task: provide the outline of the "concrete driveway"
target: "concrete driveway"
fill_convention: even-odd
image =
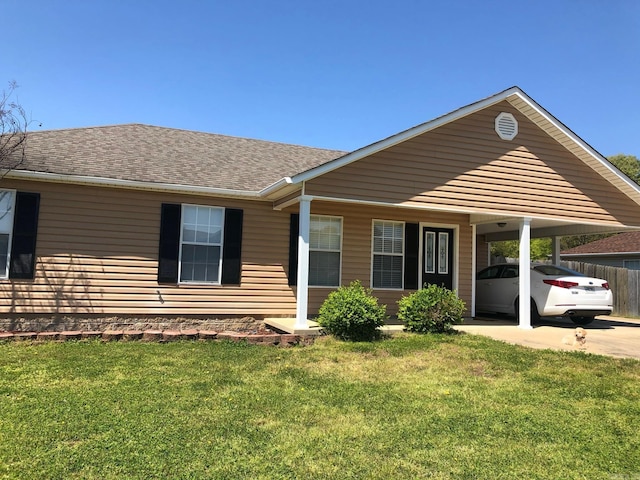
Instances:
[[[541,320],[532,330],[525,330],[518,328],[515,318],[497,316],[493,317],[480,317],[470,320],[465,320],[464,324],[455,326],[456,330],[482,335],[510,343],[535,348],[585,352],[621,358],[631,358],[640,359],[640,319],[632,319],[608,316],[599,317],[589,325],[584,327],[587,332],[585,347],[581,347],[570,344],[576,327],[569,319],[558,318]]]

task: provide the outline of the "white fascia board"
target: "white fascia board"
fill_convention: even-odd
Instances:
[[[12,170],[7,173],[4,178],[20,180],[28,180],[45,182],[100,186],[152,191],[157,191],[208,196],[215,196],[241,198],[256,200],[261,198],[259,192],[216,188],[197,186],[136,181],[87,176],[69,175],[19,170]]]
[[[366,157],[375,153],[410,139],[481,110],[487,107],[500,102],[506,99],[510,96],[521,91],[518,87],[513,87],[493,96],[459,109],[427,122],[414,127],[355,151],[337,159],[321,165],[312,169],[294,176],[291,179],[293,183],[299,183],[310,180],[336,169]]]

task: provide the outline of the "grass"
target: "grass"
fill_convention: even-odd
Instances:
[[[170,344],[77,342],[31,344],[20,342],[0,344],[0,479],[212,478],[217,479],[517,479],[640,479],[640,362],[579,353],[531,350],[471,335],[421,336],[408,334],[376,343],[342,343],[327,337],[308,347],[286,349],[230,343],[175,342]]]

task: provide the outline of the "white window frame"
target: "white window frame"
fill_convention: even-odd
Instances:
[[[216,206],[191,204],[181,204],[180,240],[178,267],[178,283],[192,285],[196,284],[207,285],[221,285],[222,279],[223,248],[224,242],[225,208]],[[209,246],[219,246],[220,250],[220,256],[218,264],[218,268],[217,281],[195,280],[186,280],[182,279],[182,267],[183,247],[186,245]],[[186,241],[184,239],[185,210],[191,207],[200,208],[204,208],[221,211],[221,230],[219,243],[208,242]]]
[[[344,228],[343,216],[337,216],[317,214],[312,214],[310,218],[309,256],[311,256],[313,252],[322,252],[339,253],[339,262],[338,283],[335,285],[318,285],[311,283],[311,266],[309,262],[309,281],[308,286],[311,288],[336,288],[340,286],[342,277],[342,261],[343,257],[342,252],[343,248]],[[314,221],[318,221],[320,219],[326,219],[339,220],[340,224],[340,234],[339,249],[315,248],[311,246],[311,237],[313,229],[313,225]]]
[[[8,279],[9,275],[11,255],[11,249],[13,234],[13,229],[15,210],[16,194],[16,190],[10,189],[0,189],[0,199],[4,200],[5,194],[12,196],[8,199],[7,206],[7,210],[3,212],[0,212],[0,235],[7,235],[7,242],[6,261],[4,266],[0,265],[0,279]]]
[[[373,219],[371,226],[371,265],[370,284],[372,289],[379,290],[385,290],[400,291],[404,290],[405,251],[405,232],[406,222],[397,220],[377,219]],[[401,287],[378,287],[374,285],[374,259],[376,255],[400,257],[402,258],[401,265]],[[401,241],[402,252],[400,253],[376,252],[375,247],[375,226],[377,222],[396,224],[401,225],[402,236]]]

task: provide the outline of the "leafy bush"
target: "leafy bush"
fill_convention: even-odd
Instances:
[[[381,334],[378,328],[384,324],[387,317],[385,305],[378,304],[378,299],[371,294],[371,290],[363,287],[357,279],[348,286],[343,286],[330,293],[321,306],[317,320],[321,327],[328,333],[344,340],[359,341],[368,341],[380,338]]]
[[[402,297],[398,302],[398,318],[405,324],[408,331],[420,333],[438,333],[451,332],[453,324],[462,323],[462,315],[465,310],[465,303],[458,298],[455,292],[441,286],[431,284],[422,289],[417,291],[410,295]]]

